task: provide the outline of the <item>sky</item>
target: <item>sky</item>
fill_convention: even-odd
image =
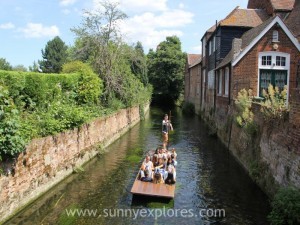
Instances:
[[[94,10],[99,6],[99,0],[0,0],[0,58],[5,58],[12,66],[23,65],[26,67],[33,65],[33,62],[42,59],[41,49],[44,49],[48,41],[53,39],[55,36],[59,36],[68,46],[73,46],[76,36],[70,29],[80,26],[83,18],[83,10],[89,11]],[[224,18],[236,7],[246,8],[248,0],[118,0],[120,9],[129,16],[122,25],[121,29],[127,43],[131,44],[141,41],[146,54],[150,48],[155,49],[158,44],[168,36],[177,35],[180,39],[182,43],[182,50],[188,53],[201,54],[201,39],[207,29],[208,29],[218,21]]]

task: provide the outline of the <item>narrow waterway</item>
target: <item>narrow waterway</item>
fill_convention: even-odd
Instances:
[[[22,211],[5,224],[17,224],[61,224],[65,225],[72,224],[92,225],[97,224],[129,224],[143,225],[152,224],[167,224],[190,225],[194,224],[259,225],[264,225],[268,224],[266,217],[270,210],[267,197],[249,177],[243,169],[229,153],[227,149],[215,138],[209,136],[207,128],[198,117],[184,116],[179,109],[172,110],[172,122],[175,130],[170,136],[170,146],[176,148],[178,156],[177,179],[175,199],[170,201],[163,201],[158,199],[134,198],[130,191],[140,165],[142,158],[148,150],[156,148],[161,142],[161,122],[164,112],[156,108],[152,108],[146,119],[134,127],[126,134],[106,149],[106,153],[94,159],[84,166],[84,172],[72,175]],[[87,210],[85,215],[67,215],[72,209],[92,210],[89,216]],[[124,210],[129,209],[146,213],[141,213],[135,218],[134,214]],[[226,214],[220,217],[217,209],[223,210]],[[113,209],[123,209],[123,211],[114,211]],[[207,208],[211,211],[200,211]],[[217,216],[212,216],[213,211]],[[127,213],[127,217],[121,215]]]

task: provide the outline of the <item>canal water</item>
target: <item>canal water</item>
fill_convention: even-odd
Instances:
[[[83,167],[84,172],[74,174],[69,177],[11,219],[7,224],[34,224],[93,225],[97,224],[104,225],[110,224],[115,225],[121,224],[152,225],[168,224],[189,225],[195,224],[200,225],[214,224],[237,225],[264,225],[269,224],[266,219],[270,209],[268,198],[251,179],[223,145],[214,137],[208,136],[208,129],[198,117],[183,116],[180,109],[173,109],[172,114],[172,123],[175,131],[170,134],[170,147],[176,148],[178,158],[176,192],[174,200],[168,201],[167,200],[139,197],[133,197],[130,191],[139,168],[142,159],[148,150],[155,149],[161,142],[161,120],[165,111],[153,107],[144,120],[107,148],[104,154],[94,159]]]

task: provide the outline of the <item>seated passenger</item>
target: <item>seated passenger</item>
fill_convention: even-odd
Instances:
[[[159,172],[160,173],[162,174],[163,179],[166,179],[167,175],[166,166],[166,162],[164,162],[163,158],[159,158],[158,161],[158,166],[155,167],[155,173]]]
[[[171,150],[173,157],[174,155],[174,159],[176,162],[177,158],[176,160],[177,157],[177,154],[175,148],[171,148],[173,149]]]
[[[164,183],[163,175],[158,171],[156,171],[154,175],[153,182],[153,183],[157,184],[161,184]]]
[[[151,182],[152,181],[152,177],[149,176],[149,170],[145,170],[144,173],[145,176],[141,178],[141,181],[146,182]]]
[[[159,164],[158,159],[158,155],[156,154],[154,154],[152,158],[152,162],[154,167],[158,166]]]
[[[174,166],[175,168],[177,166],[177,162],[174,158],[174,155],[171,155],[172,163]]]
[[[150,157],[151,156],[147,155],[140,169],[140,176],[141,178],[145,177],[145,173],[146,169],[148,171],[149,177],[152,177],[153,164],[151,160],[150,162]]]
[[[176,170],[173,163],[171,158],[168,159],[167,168],[167,176],[165,180],[165,183],[170,184],[174,184],[176,181]]]

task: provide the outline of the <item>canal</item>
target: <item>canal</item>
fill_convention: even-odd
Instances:
[[[138,225],[167,224],[205,225],[210,224],[243,225],[264,225],[268,224],[266,217],[270,210],[268,198],[250,178],[244,170],[222,144],[214,137],[208,136],[208,129],[198,117],[184,116],[179,109],[173,109],[172,114],[172,123],[175,131],[170,135],[170,147],[175,147],[178,155],[177,178],[175,200],[167,201],[158,199],[138,198],[132,196],[130,191],[140,165],[142,158],[148,150],[155,149],[161,142],[161,122],[164,111],[153,107],[144,120],[107,148],[104,154],[95,158],[83,167],[84,171],[70,176],[36,201],[32,203],[6,223],[10,225],[15,224],[61,224],[65,225],[72,224],[80,225],[109,224],[134,224]],[[81,212],[86,214],[77,215]],[[134,213],[139,212],[136,217]]]

